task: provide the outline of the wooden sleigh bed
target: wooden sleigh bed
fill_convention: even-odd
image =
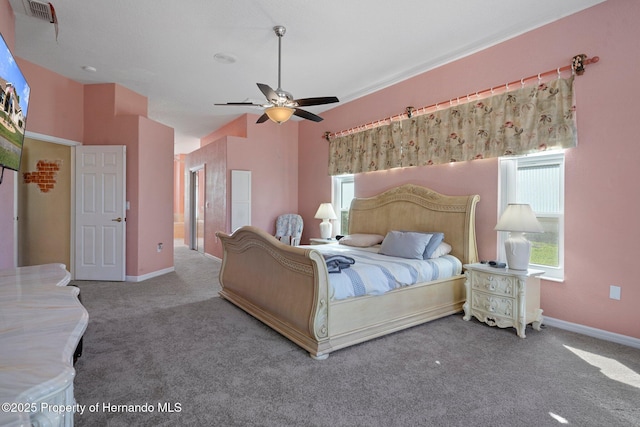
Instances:
[[[333,351],[462,311],[462,306],[465,301],[464,274],[457,275],[449,279],[426,282],[395,289],[381,295],[368,295],[339,300],[332,300],[326,261],[321,253],[311,247],[285,245],[261,229],[245,225],[230,235],[220,232],[216,233],[223,243],[223,256],[220,280],[222,287],[220,295],[306,350],[316,359],[324,359]],[[445,196],[423,187],[407,184],[369,198],[355,198],[351,204],[349,218],[349,234],[366,233],[383,235],[392,230],[443,232],[447,243],[452,247],[451,253],[464,264],[477,262],[475,223],[475,208],[480,196]]]

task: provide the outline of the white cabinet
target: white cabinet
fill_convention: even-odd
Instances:
[[[463,320],[469,320],[473,316],[489,325],[503,328],[510,327],[515,327],[519,337],[525,338],[526,325],[531,323],[534,329],[539,330],[543,319],[540,307],[540,277],[544,272],[540,270],[533,270],[523,271],[492,267],[485,264],[469,264],[464,266],[466,278],[465,286],[466,290],[466,301],[463,306],[464,312]]]

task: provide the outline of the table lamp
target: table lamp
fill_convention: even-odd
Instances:
[[[508,204],[495,227],[496,231],[509,231],[509,236],[505,242],[505,249],[508,268],[516,270],[527,270],[529,264],[531,248],[531,243],[525,238],[524,233],[539,233],[544,231],[537,219],[529,204]]]
[[[323,220],[320,224],[320,237],[324,239],[330,239],[332,232],[332,224],[328,221],[331,220],[337,219],[336,215],[331,204],[332,203],[321,203],[316,213],[314,218]]]

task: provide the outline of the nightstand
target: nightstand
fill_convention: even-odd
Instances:
[[[337,243],[337,240],[334,238],[327,239],[319,238],[310,238],[310,244],[313,245],[329,244],[333,244]]]
[[[466,279],[465,283],[466,293],[466,301],[463,306],[464,312],[463,320],[469,320],[473,316],[491,326],[497,326],[501,328],[515,327],[519,337],[525,338],[526,325],[532,323],[533,328],[539,331],[543,320],[542,311],[540,307],[540,277],[545,271],[530,269],[526,271],[513,270],[502,268],[495,268],[485,264],[476,263],[464,265]]]

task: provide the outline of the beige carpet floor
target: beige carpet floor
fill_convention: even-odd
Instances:
[[[217,297],[219,262],[183,247],[176,247],[175,272],[140,283],[78,282],[90,319],[84,339],[84,353],[76,365],[75,396],[78,403],[96,410],[74,415],[76,426],[509,426],[640,426],[640,350],[549,327],[537,332],[528,327],[526,340],[518,338],[513,329],[492,328],[475,320],[467,322],[458,314],[332,353],[326,361],[313,361],[307,353],[231,304]]]

